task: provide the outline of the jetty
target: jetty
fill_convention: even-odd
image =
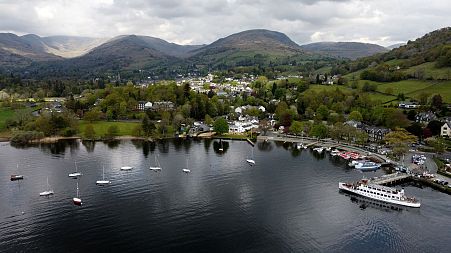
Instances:
[[[392,173],[394,174],[390,174],[384,175],[380,177],[373,178],[369,180],[372,184],[383,185],[392,185],[397,184],[401,182],[406,180],[411,179],[411,175],[406,173]]]

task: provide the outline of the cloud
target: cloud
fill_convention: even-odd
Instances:
[[[0,31],[7,31],[20,34],[33,33],[43,36],[60,35],[69,35],[99,37],[111,37],[124,34],[136,34],[154,36],[176,43],[189,44],[199,44],[210,43],[217,39],[246,29],[263,28],[283,32],[298,43],[303,44],[316,41],[328,40],[339,41],[357,41],[377,43],[384,45],[405,41],[419,37],[428,32],[449,25],[449,15],[451,7],[446,0],[429,0],[427,4],[420,0],[367,0],[345,0],[335,1],[313,0],[142,0],[119,1],[115,0],[43,0],[39,1],[25,0],[1,0],[0,5]]]

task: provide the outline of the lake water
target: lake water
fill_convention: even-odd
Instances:
[[[224,142],[225,153],[218,153],[220,145],[217,141],[175,141],[152,144],[128,141],[105,144],[101,142],[84,144],[77,141],[23,148],[13,147],[8,143],[0,143],[0,252],[247,252],[449,252],[451,247],[451,197],[427,187],[404,185],[407,193],[420,199],[423,207],[416,209],[391,206],[343,194],[338,191],[338,181],[353,181],[362,178],[362,174],[346,167],[344,162],[326,155],[320,156],[307,150],[300,152],[285,143],[258,143],[254,149],[255,166],[246,165],[245,159],[251,156],[251,147],[247,142],[233,141]],[[72,199],[76,194],[76,180],[67,176],[74,171],[74,161],[83,175],[79,180],[81,198],[84,205],[80,207],[72,204]],[[113,182],[107,187],[96,186],[95,181],[102,178],[102,166],[105,166],[105,177]],[[39,193],[47,189],[46,177],[56,194],[52,198],[40,197]],[[155,164],[154,154],[158,154],[163,171],[151,172],[148,167]],[[10,174],[24,174],[25,180],[10,182]],[[119,171],[120,166],[134,166],[133,171]],[[365,174],[370,177],[384,173],[379,171]],[[188,165],[192,173],[186,174],[181,171]]]

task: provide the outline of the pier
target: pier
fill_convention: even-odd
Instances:
[[[404,173],[392,173],[394,174],[389,174],[379,177],[371,179],[370,178],[370,183],[374,184],[383,185],[393,185],[403,181],[411,178],[411,175]]]

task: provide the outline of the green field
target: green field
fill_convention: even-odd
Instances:
[[[105,136],[109,127],[113,125],[117,126],[119,130],[118,135],[121,136],[131,136],[133,132],[134,127],[138,125],[140,125],[140,123],[136,122],[126,122],[106,121],[102,121],[92,122],[92,123],[82,120],[80,120],[79,124],[79,128],[82,136],[86,125],[91,124],[93,127],[96,134],[96,136]]]
[[[0,131],[4,131],[5,129],[5,124],[7,120],[13,118],[15,111],[9,108],[4,108],[0,107]]]
[[[410,93],[407,95],[411,97],[415,97],[418,95],[423,92],[428,94],[432,96],[438,94],[440,94],[442,98],[445,103],[451,103],[451,81],[445,81],[443,82],[436,82],[432,85],[428,86],[427,88],[423,90],[418,90]]]
[[[433,83],[425,81],[415,80],[402,80],[404,81],[395,82],[381,83],[366,81],[362,81],[364,82],[375,83],[379,86],[377,86],[377,91],[382,92],[386,92],[387,89],[390,88],[393,90],[393,95],[396,95],[402,93],[406,95],[407,95],[416,91],[425,89],[430,86],[434,84]]]

